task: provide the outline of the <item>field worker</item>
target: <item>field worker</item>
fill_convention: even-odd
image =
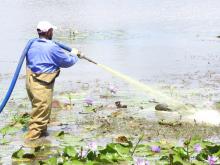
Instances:
[[[31,118],[29,124],[29,128],[28,132],[25,137],[26,140],[34,140],[39,138],[43,136],[47,133],[47,124],[49,123],[51,111],[53,94],[54,84],[56,78],[60,72],[60,68],[66,68],[70,67],[76,63],[80,54],[77,49],[73,48],[70,55],[64,53],[63,50],[52,41],[53,31],[57,28],[50,23],[46,21],[40,21],[37,26],[37,31],[40,39],[35,40],[32,44],[27,54],[26,61],[27,65],[26,76],[26,87],[29,98],[31,102],[32,108]]]

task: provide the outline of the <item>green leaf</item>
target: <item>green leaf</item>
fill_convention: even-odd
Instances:
[[[121,144],[115,144],[114,147],[117,152],[121,155],[125,156],[129,154],[130,151],[130,147],[124,146]]]
[[[164,160],[168,161],[169,160],[169,156],[165,155],[162,155],[160,158],[160,160]]]
[[[149,145],[139,144],[141,145],[139,145],[136,147],[135,154],[139,155],[137,156],[142,156],[143,157],[147,155],[152,155],[152,153],[149,149]]]
[[[190,163],[193,165],[206,165],[208,163],[203,163],[203,162],[196,160],[194,160]]]
[[[175,147],[174,150],[175,154],[180,158],[183,159],[187,159],[188,158],[187,153],[183,147]]]
[[[58,137],[62,137],[66,134],[65,133],[64,131],[61,131],[55,134],[57,135],[54,136]]]
[[[100,165],[104,163],[97,161],[86,161],[88,162],[84,163],[84,165]],[[107,164],[109,163],[105,163],[103,164]]]
[[[129,155],[131,147],[130,146],[130,145],[127,146],[120,143],[111,143],[107,145],[105,149],[101,150],[100,149],[100,153],[106,154],[107,153],[117,153],[122,156],[125,155],[123,156]]]
[[[100,155],[100,160],[104,165],[104,163],[107,164],[113,164],[111,163],[117,162],[123,159],[116,153],[108,153],[104,155]]]
[[[116,149],[113,149],[115,148],[111,145],[113,144],[109,144],[103,149],[98,151],[102,154],[113,153],[117,153]]]
[[[176,165],[190,165],[190,163],[186,161],[185,161],[180,157],[176,155],[174,155],[173,158],[173,164]]]
[[[210,145],[214,145],[215,144],[209,141],[203,140],[201,144],[203,148],[204,148],[209,145],[210,147]]]
[[[86,164],[78,160],[73,160],[73,161],[66,163],[68,164],[64,163],[63,165],[85,165]],[[70,163],[71,164],[69,164],[69,163]]]
[[[72,161],[68,161],[63,163],[63,165],[75,165],[76,164],[76,165],[81,165],[77,163],[77,162],[80,162],[77,160],[76,161],[74,160],[74,163]],[[77,162],[76,161],[77,161]]]
[[[57,158],[56,157],[52,157],[48,159],[49,160],[43,161],[46,165],[56,165],[57,163]]]
[[[208,154],[204,152],[200,152],[202,153],[199,153],[196,157],[197,160],[202,161],[206,160],[208,156]]]
[[[87,155],[88,160],[95,160],[96,158],[97,157],[95,152],[91,151],[89,151]]]
[[[217,153],[220,149],[220,145],[215,145],[211,146],[207,146],[206,148],[210,154],[212,154]]]
[[[18,123],[19,123],[24,126],[28,124],[31,116],[29,115],[31,114],[25,113],[21,115],[16,114],[13,119],[15,124]]]
[[[10,142],[6,139],[4,138],[0,140],[0,144],[3,145],[5,145],[9,143]]]
[[[19,158],[17,159],[24,157],[22,156],[26,153],[25,152],[23,149],[19,149],[19,150],[15,152],[12,154],[12,158]]]
[[[25,158],[30,159],[34,159],[36,157],[34,153],[30,152],[25,152],[22,148],[12,154],[12,158],[20,159]]]
[[[84,143],[83,140],[81,138],[77,136],[78,137],[68,134],[64,134],[64,135],[63,137],[58,139],[60,141],[61,145],[66,146],[72,146],[77,147],[77,146],[79,147],[85,145],[85,141]]]
[[[64,148],[64,154],[70,157],[75,157],[77,153],[75,149],[73,148],[75,147],[69,146],[68,146]]]
[[[12,126],[6,125],[8,126],[6,126],[1,129],[0,128],[0,133],[4,136],[7,134],[14,134],[18,129]]]
[[[96,108],[93,106],[86,106],[84,107],[86,112],[96,112]]]

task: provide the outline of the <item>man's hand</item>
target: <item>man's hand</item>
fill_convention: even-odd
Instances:
[[[78,55],[80,53],[78,49],[74,48],[71,49],[73,50],[69,53],[76,55]]]
[[[77,55],[78,57],[78,58],[82,59],[84,56],[84,54],[83,54],[79,51]]]
[[[73,50],[69,53],[79,56],[77,57],[80,58],[80,59],[84,57],[84,56],[78,49],[74,48],[71,49]]]

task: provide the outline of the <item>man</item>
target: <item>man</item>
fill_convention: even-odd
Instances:
[[[70,67],[75,64],[80,56],[78,49],[73,49],[70,55],[65,54],[60,47],[55,44],[52,40],[53,35],[53,31],[57,28],[46,21],[41,21],[37,26],[37,31],[40,39],[36,39],[32,44],[27,54],[26,60],[27,64],[26,79],[26,87],[28,95],[32,105],[32,110],[31,117],[29,125],[29,130],[25,137],[28,140],[34,140],[39,138],[45,134],[47,130],[47,125],[50,119],[51,108],[52,102],[54,83],[56,78],[59,74],[61,68],[66,68]]]

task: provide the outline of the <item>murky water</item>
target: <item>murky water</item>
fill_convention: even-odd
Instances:
[[[211,123],[219,123],[220,115],[213,106],[213,102],[219,101],[219,67],[220,41],[216,37],[220,32],[219,10],[220,4],[218,0],[206,1],[192,0],[173,1],[151,0],[140,1],[130,0],[111,0],[107,1],[97,0],[92,1],[80,0],[60,0],[56,1],[48,0],[41,1],[29,0],[16,0],[12,1],[6,0],[2,0],[0,7],[1,32],[0,45],[1,54],[0,59],[0,97],[3,97],[16,67],[18,59],[27,41],[31,38],[36,37],[36,26],[39,20],[47,20],[56,25],[58,29],[55,33],[55,39],[82,50],[87,56],[100,62],[136,79],[188,104],[196,106],[191,117],[191,112],[180,112],[187,115],[187,119],[192,119],[197,118],[202,121],[207,121]],[[96,81],[117,83],[123,94],[122,98],[136,95],[143,98],[143,93],[127,86],[118,79],[114,79],[112,75],[99,68],[94,65],[82,60],[72,68],[68,69],[63,69],[61,76],[57,79],[56,86],[56,90],[58,93],[62,91],[63,84],[70,89],[75,88],[68,84],[72,81],[92,82]],[[18,82],[13,94],[11,104],[15,103],[19,104],[26,96],[24,81],[22,77]],[[10,104],[0,117],[8,123],[11,113],[15,113],[13,109],[8,113],[11,107]],[[144,112],[147,117],[158,118],[157,114],[151,113],[148,111],[143,111],[135,114],[142,116]],[[206,118],[209,111],[210,119]],[[25,74],[23,69],[21,75]],[[30,103],[26,100],[27,105]]]

